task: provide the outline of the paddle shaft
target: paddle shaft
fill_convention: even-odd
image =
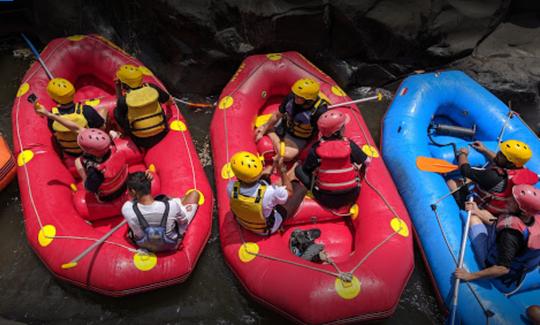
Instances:
[[[23,38],[38,61],[45,71],[49,79],[53,79],[54,78],[52,74],[45,64],[36,48],[34,47],[30,40],[26,37],[24,33],[21,33],[22,38]]]
[[[463,268],[463,263],[465,252],[465,248],[470,227],[471,211],[468,211],[467,216],[465,227],[463,234],[458,263],[458,268]],[[451,308],[450,325],[454,325],[456,317],[458,301],[459,287],[460,283],[460,279],[456,277],[454,284],[454,287]],[[468,202],[473,202],[473,197],[471,196]]]
[[[379,100],[381,99],[381,95],[379,93],[378,95],[370,97],[359,99],[347,102],[340,103],[332,105],[331,105],[327,108],[334,108],[344,106],[351,104],[362,103],[360,102],[365,102],[377,99]]]
[[[104,242],[115,232],[127,223],[127,222],[126,218],[124,220],[104,235],[97,241],[86,249],[83,252],[73,259],[70,263],[76,263],[84,257],[90,252],[96,248]]]

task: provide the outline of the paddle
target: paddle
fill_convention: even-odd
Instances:
[[[127,223],[127,222],[126,218],[124,220],[104,235],[97,241],[86,249],[80,254],[68,263],[62,264],[62,269],[70,269],[76,267],[79,261],[89,253],[102,244],[106,240],[115,232]]]
[[[463,263],[465,251],[465,248],[467,240],[470,227],[471,212],[469,209],[467,216],[465,227],[463,234],[459,257],[458,268],[463,268]],[[454,284],[454,288],[451,306],[451,312],[449,322],[450,325],[454,325],[456,318],[458,301],[458,297],[459,289],[460,279],[456,277]],[[473,196],[471,196],[467,202],[473,202]]]
[[[381,101],[383,97],[382,94],[383,93],[377,93],[377,95],[375,96],[364,98],[359,99],[347,102],[339,103],[331,105],[328,108],[330,109],[343,106],[365,102],[373,100]]]
[[[22,38],[23,38],[38,61],[45,71],[50,80],[54,78],[52,74],[45,64],[36,48],[33,45],[30,40],[26,37],[24,33],[21,33]]]
[[[173,96],[171,96],[175,101],[179,102],[188,106],[188,107],[205,108],[211,108],[215,106],[214,104],[204,103],[195,103],[183,100]]]
[[[450,163],[445,160],[441,159],[427,157],[419,156],[416,160],[416,164],[417,168],[423,171],[441,173],[446,173],[454,171],[458,169],[458,166]]]

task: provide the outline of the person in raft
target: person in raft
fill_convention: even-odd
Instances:
[[[512,196],[519,208],[517,213],[501,215],[498,219],[486,209],[479,209],[475,202],[466,202],[466,209],[471,211],[470,232],[470,238],[472,247],[478,262],[483,269],[478,272],[471,273],[459,267],[454,273],[457,278],[467,281],[485,278],[499,278],[503,284],[508,286],[519,283],[525,274],[529,271],[536,268],[540,262],[540,191],[532,186],[524,184],[514,186],[512,190]]]
[[[54,135],[56,143],[62,151],[64,153],[73,157],[77,157],[81,155],[82,151],[77,141],[78,132],[66,127],[51,116],[61,116],[77,125],[80,128],[103,128],[105,124],[105,120],[93,107],[74,102],[75,89],[72,83],[63,78],[55,78],[50,80],[47,86],[47,91],[49,95],[57,105],[51,109],[51,113],[47,114],[40,114],[48,117],[48,127]],[[36,101],[33,106],[38,110],[46,111],[43,105]]]
[[[87,191],[95,194],[99,202],[106,202],[111,201],[121,196],[126,191],[126,183],[128,172],[128,166],[125,155],[120,151],[117,150],[112,139],[118,138],[118,134],[114,131],[110,131],[110,135],[99,129],[82,127],[75,122],[63,116],[50,113],[42,106],[36,106],[36,113],[46,117],[61,125],[65,128],[77,134],[77,144],[83,153],[75,159],[75,167]]]
[[[319,119],[317,124],[322,136],[320,140],[313,144],[307,157],[303,164],[295,167],[295,175],[305,186],[311,190],[316,200],[322,205],[331,209],[337,209],[355,204],[360,192],[360,170],[369,164],[370,158],[353,142],[343,136],[345,125],[349,120],[349,116],[339,111],[331,110],[323,114]]]
[[[181,242],[183,237],[195,215],[198,208],[199,195],[197,191],[193,191],[182,198],[169,198],[164,195],[160,195],[154,198],[151,194],[151,174],[141,172],[137,172],[129,175],[127,182],[128,191],[133,200],[125,203],[122,208],[122,214],[127,221],[130,229],[128,235],[137,246],[152,252],[159,252],[176,250]]]
[[[478,141],[471,143],[473,148],[484,155],[489,160],[490,164],[486,169],[473,169],[470,165],[467,157],[470,151],[466,148],[460,148],[457,153],[457,157],[460,170],[462,176],[472,181],[475,185],[474,189],[477,194],[480,206],[495,215],[517,212],[517,207],[512,197],[512,189],[514,185],[523,184],[535,185],[538,181],[538,175],[527,169],[524,165],[532,156],[532,152],[527,144],[517,140],[508,140],[500,143],[500,151],[496,153],[486,148],[482,142]],[[461,207],[463,207],[469,190],[464,185],[461,190],[455,193],[454,196]],[[464,183],[455,179],[450,179],[447,183],[452,192]]]
[[[115,119],[119,125],[130,137],[136,145],[142,148],[149,148],[153,146],[163,139],[168,132],[167,119],[161,104],[165,103],[172,106],[172,97],[166,92],[153,83],[143,83],[143,74],[139,68],[128,64],[120,67],[116,73],[117,78],[115,81],[116,89],[117,103],[114,113]]]
[[[268,122],[258,127],[255,132],[255,142],[259,141],[267,133],[274,146],[275,152],[279,152],[279,144],[282,140],[285,144],[284,162],[288,162],[296,158],[301,150],[318,134],[317,125],[318,118],[328,110],[328,103],[319,96],[320,86],[318,82],[308,78],[298,80],[294,83],[291,89],[292,93],[285,97],[280,106],[278,111],[274,112]]]
[[[276,160],[276,165],[266,167],[263,173],[263,162],[255,155],[249,152],[242,151],[233,155],[230,162],[232,170],[238,181],[231,180],[228,184],[227,191],[230,198],[230,204],[231,210],[239,224],[245,228],[259,235],[269,235],[277,231],[285,219],[293,217],[302,202],[307,190],[304,186],[297,181],[291,181],[287,173],[287,169],[284,165],[282,158]],[[279,169],[283,185],[272,185],[261,179],[263,175],[270,175],[274,166]]]

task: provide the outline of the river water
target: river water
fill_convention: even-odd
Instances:
[[[122,324],[262,324],[289,323],[286,319],[251,300],[226,265],[222,255],[218,235],[217,214],[214,218],[212,234],[193,274],[185,283],[129,297],[119,298],[110,298],[81,289],[55,279],[47,270],[27,244],[17,182],[15,181],[0,193],[0,280],[0,324],[11,321],[32,324],[95,324],[99,323]],[[394,316],[381,323],[388,324],[440,324],[443,319],[437,305],[422,261],[417,253],[415,270],[402,296]],[[0,45],[0,128],[11,144],[11,108],[21,79],[33,60],[25,51],[13,51],[22,48],[22,44]],[[212,113],[210,109],[181,110],[186,118],[207,175],[213,186],[213,175],[208,132]],[[363,105],[361,109],[374,138],[378,142],[380,130],[380,121],[389,102],[387,98],[382,102]],[[361,89],[349,92],[352,98],[361,94]]]

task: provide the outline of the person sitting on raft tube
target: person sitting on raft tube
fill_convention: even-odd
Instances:
[[[169,198],[164,195],[159,195],[154,198],[151,194],[151,175],[143,172],[137,172],[129,175],[127,183],[128,191],[133,200],[125,203],[122,208],[122,214],[127,221],[130,229],[128,235],[138,247],[145,249],[152,252],[159,252],[176,250],[181,242],[189,224],[190,224],[194,217],[198,208],[199,195],[197,191],[193,191],[182,198]]]
[[[93,107],[79,103],[73,102],[75,89],[72,83],[63,78],[55,78],[50,80],[47,86],[47,92],[57,105],[51,109],[51,113],[47,114],[40,114],[48,117],[48,127],[54,135],[57,144],[62,152],[74,157],[81,155],[82,151],[77,142],[78,132],[64,126],[64,125],[51,117],[54,115],[61,116],[76,124],[79,128],[102,128],[105,124],[105,120]],[[40,109],[46,111],[42,104],[35,102],[34,106],[36,110]]]
[[[266,133],[270,137],[274,145],[275,152],[278,152],[280,139],[284,141],[285,145],[284,161],[287,162],[296,158],[299,153],[318,133],[317,126],[317,122],[320,116],[328,110],[328,103],[319,96],[320,86],[318,82],[308,78],[298,80],[294,83],[291,89],[292,93],[285,97],[280,106],[278,111],[274,112],[266,124],[260,126],[256,129],[255,142],[259,141]]]
[[[477,260],[483,269],[478,272],[471,273],[462,268],[458,268],[454,274],[458,278],[467,281],[485,278],[499,278],[503,284],[509,286],[519,283],[525,274],[538,266],[540,262],[540,191],[532,186],[524,184],[514,186],[512,190],[512,196],[519,208],[519,212],[512,214],[503,214],[497,219],[489,211],[479,208],[475,202],[466,202],[466,209],[471,211],[470,228],[469,238]]]
[[[495,215],[503,213],[512,213],[517,211],[517,207],[512,197],[512,189],[514,185],[523,184],[535,185],[538,181],[538,175],[524,167],[525,163],[532,157],[532,152],[528,145],[518,140],[508,140],[500,143],[500,151],[496,153],[486,148],[481,141],[476,141],[471,144],[473,148],[484,155],[491,162],[487,169],[472,169],[467,158],[469,151],[467,148],[460,148],[457,153],[460,171],[462,176],[472,181],[475,185],[475,191],[478,195],[480,206]],[[465,186],[461,190],[454,194],[459,205],[463,206],[468,192]],[[463,184],[461,181],[451,179],[447,182],[450,189],[454,190]]]
[[[367,165],[370,161],[366,154],[353,142],[343,136],[345,125],[349,120],[349,116],[339,111],[331,110],[323,114],[319,119],[317,124],[322,136],[318,142],[314,143],[304,163],[295,167],[295,175],[306,187],[311,189],[316,200],[322,205],[331,209],[336,209],[354,204],[360,192],[360,169],[362,165]]]
[[[95,194],[98,200],[104,202],[111,201],[121,196],[126,190],[126,183],[128,172],[128,166],[125,155],[121,152],[117,150],[111,138],[117,138],[119,134],[110,130],[111,136],[100,129],[80,127],[77,123],[63,116],[50,113],[42,106],[40,106],[35,109],[38,114],[45,116],[73,132],[77,134],[77,146],[82,149],[82,153],[75,161],[75,166],[77,171],[83,182],[84,186],[87,191]]]
[[[143,74],[139,68],[129,64],[120,66],[116,74],[117,78],[115,81],[117,101],[117,105],[114,111],[114,117],[119,125],[131,138],[137,146],[144,148],[149,148],[153,146],[163,139],[168,131],[167,118],[161,104],[166,103],[171,106],[172,100],[170,95],[156,85],[151,83],[143,83]]]
[[[259,235],[269,235],[277,231],[285,219],[293,217],[301,204],[306,193],[307,189],[297,181],[292,182],[287,174],[287,169],[283,164],[282,156],[276,160],[276,164],[279,169],[283,186],[270,184],[260,178],[264,175],[269,175],[274,167],[270,166],[263,172],[263,163],[260,158],[250,152],[242,151],[233,155],[230,162],[232,170],[238,181],[231,180],[228,184],[227,191],[230,198],[231,211],[241,226]]]

